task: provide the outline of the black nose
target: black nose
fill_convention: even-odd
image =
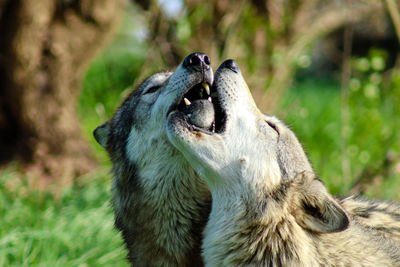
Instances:
[[[196,52],[189,55],[185,58],[183,62],[183,66],[187,68],[192,68],[198,71],[201,71],[202,69],[207,70],[211,69],[210,68],[210,58],[205,54],[200,52]]]
[[[228,68],[236,73],[238,73],[240,69],[235,60],[231,59],[227,59],[229,60],[224,61],[222,65],[227,68]]]

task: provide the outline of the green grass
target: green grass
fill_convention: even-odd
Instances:
[[[95,178],[83,179],[85,182],[63,190],[61,196],[57,198],[49,194],[30,190],[22,184],[16,185],[16,177],[11,173],[3,173],[0,178],[0,266],[113,266],[128,266],[124,258],[126,254],[119,234],[113,227],[113,217],[111,208],[109,204],[110,197],[109,188],[109,178],[100,172]]]

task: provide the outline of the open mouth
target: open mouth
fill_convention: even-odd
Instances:
[[[220,100],[215,86],[210,86],[210,84],[206,82],[202,82],[193,86],[183,95],[179,99],[176,104],[171,107],[168,114],[174,111],[177,111],[186,123],[190,131],[197,131],[211,135],[215,133],[221,133],[224,129],[226,118],[226,114],[220,104]]]

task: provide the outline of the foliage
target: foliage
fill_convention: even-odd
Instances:
[[[53,195],[42,192],[33,191],[24,184],[16,182],[17,178],[10,172],[3,173],[0,177],[0,266],[128,266],[124,258],[126,254],[119,234],[113,227],[113,217],[109,201],[110,197],[109,188],[109,178],[99,171],[96,176],[72,187],[63,189],[61,196],[57,198]]]
[[[342,121],[341,114],[341,102],[340,85],[337,81],[325,78],[321,80],[313,78],[303,80],[290,90],[285,97],[279,113],[291,125],[302,141],[318,174],[326,182],[332,193],[346,195],[351,191],[355,193],[364,193],[372,197],[387,199],[400,199],[399,171],[400,133],[400,83],[400,74],[398,69],[387,70],[385,66],[386,59],[384,51],[372,49],[367,57],[352,58],[352,77],[349,83],[349,87],[347,108],[349,113],[347,121]],[[348,161],[350,168],[350,177],[344,177],[341,165],[343,161]],[[341,148],[345,144],[345,151]]]
[[[148,60],[159,66],[173,67],[186,55],[193,51],[206,51],[213,61],[220,62],[225,59],[234,57],[242,67],[242,71],[247,74],[249,86],[260,96],[258,103],[262,105],[264,111],[274,111],[280,97],[289,86],[296,69],[310,49],[318,40],[346,25],[356,23],[364,19],[374,12],[383,10],[382,2],[372,1],[360,1],[356,3],[318,0],[288,1],[275,0],[267,1],[254,0],[250,1],[228,1],[214,0],[210,1],[186,0],[182,9],[173,16],[166,15],[162,8],[154,5],[150,7],[146,17],[151,30],[146,40],[151,54]]]
[[[400,74],[398,69],[386,70],[387,54],[384,50],[371,49],[368,56],[353,59],[353,77],[350,81],[349,88],[350,88],[349,97],[350,121],[345,125],[346,129],[346,136],[348,143],[348,153],[350,161],[356,163],[352,167],[352,174],[365,182],[373,182],[373,186],[377,186],[382,183],[390,183],[399,177],[399,172],[393,169],[392,163],[398,163],[398,159],[393,157],[398,157],[400,150],[400,116],[400,87],[398,82],[400,79]],[[374,189],[371,191],[381,197],[385,194],[380,192],[380,190]],[[392,189],[393,197],[398,197],[394,187]],[[365,169],[359,166],[367,166]]]

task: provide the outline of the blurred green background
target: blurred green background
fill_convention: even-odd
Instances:
[[[126,3],[120,28],[113,40],[91,64],[84,77],[78,107],[84,133],[91,145],[99,165],[97,169],[59,190],[58,194],[30,189],[26,181],[15,178],[17,166],[13,163],[2,170],[0,184],[0,266],[126,266],[125,253],[119,233],[113,229],[113,217],[109,202],[110,198],[111,166],[106,153],[92,138],[93,129],[112,116],[115,110],[132,88],[150,73],[159,70],[170,68],[195,49],[200,49],[210,55],[214,70],[226,58],[236,59],[258,102],[261,109],[282,119],[298,136],[309,156],[317,173],[334,195],[362,194],[368,197],[400,201],[400,73],[399,48],[395,25],[382,1],[382,13],[372,17],[352,6],[355,16],[361,16],[358,20],[350,19],[343,10],[344,5],[325,14],[325,8],[313,3],[319,1],[306,1],[310,6],[294,1],[282,6],[268,6],[275,1],[232,2],[228,1],[213,1],[202,4],[197,1],[163,1],[159,0],[147,7],[137,3]],[[327,25],[314,30],[315,24],[326,21]],[[217,22],[214,32],[207,28]],[[257,2],[265,4],[257,8]]]

